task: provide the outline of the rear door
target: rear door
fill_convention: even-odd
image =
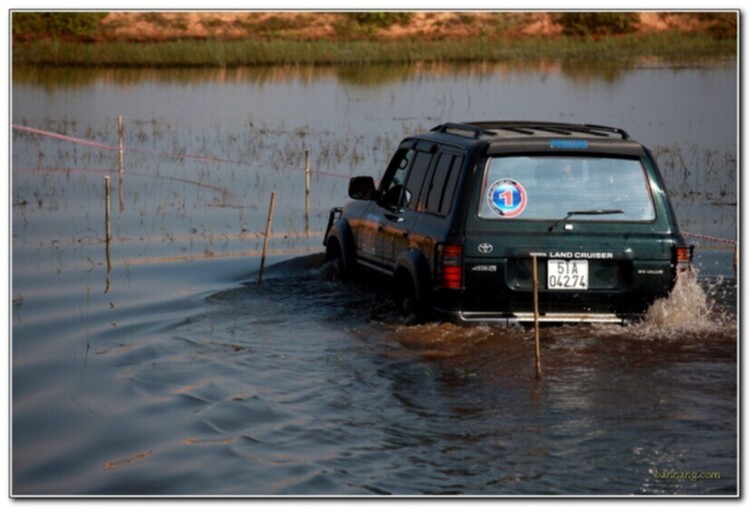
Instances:
[[[415,224],[410,233],[410,244],[419,250],[429,262],[431,270],[435,270],[435,263],[436,247],[438,243],[443,243],[450,232],[451,217],[454,211],[465,154],[457,149],[450,147],[442,147],[435,156],[433,166],[425,181],[418,210],[420,211],[419,221]]]
[[[465,303],[472,311],[528,310],[532,302],[532,256],[537,256],[540,287],[540,299],[549,311],[562,312],[636,310],[670,290],[672,278],[673,233],[664,201],[653,192],[654,186],[645,160],[632,157],[597,156],[588,153],[559,155],[512,155],[489,157],[468,218],[465,265],[466,279]]]

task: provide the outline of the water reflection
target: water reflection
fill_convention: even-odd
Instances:
[[[147,82],[166,84],[197,83],[211,83],[215,84],[238,83],[250,84],[258,86],[294,80],[304,84],[334,78],[340,83],[353,86],[376,87],[422,77],[445,78],[458,75],[474,79],[515,74],[559,75],[574,83],[583,84],[598,82],[613,83],[622,80],[631,70],[647,68],[668,68],[670,64],[657,60],[645,58],[633,62],[572,60],[556,61],[541,60],[527,61],[460,63],[433,63],[356,65],[336,66],[305,66],[301,65],[205,68],[168,67],[164,68],[100,68],[13,66],[13,83],[41,85],[50,91],[62,88],[88,87],[96,83],[107,83],[119,85],[132,85]],[[732,61],[717,65],[733,66]]]
[[[581,61],[566,61],[559,65],[559,72],[574,83],[588,85],[597,82],[602,82],[610,84],[620,81],[628,71],[629,67],[623,67],[622,62],[612,61],[594,62],[592,61],[585,60]]]

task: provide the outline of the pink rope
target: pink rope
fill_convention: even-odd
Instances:
[[[12,124],[12,128],[20,131],[78,144],[80,145],[112,151],[118,151],[119,147],[104,144],[92,141],[29,127]],[[250,166],[252,165],[242,161],[221,158],[210,156],[206,156],[186,154],[172,154],[151,150],[139,148],[130,148],[126,151],[135,151],[159,156],[207,162],[223,163]],[[331,172],[313,170],[311,173],[340,178],[351,178],[350,176]]]
[[[735,240],[727,239],[708,235],[698,234],[683,232],[683,236],[686,236],[715,242],[733,244],[733,245],[738,242]]]
[[[340,174],[322,171],[312,170],[309,172],[312,174],[319,174],[327,176],[342,178],[350,179],[351,177],[347,175]]]
[[[98,148],[106,150],[115,151],[119,150],[119,147],[115,147],[87,140],[72,137],[28,127],[21,126],[13,124],[11,128],[18,130],[44,136],[71,142],[86,146]]]
[[[198,181],[179,177],[139,172],[129,171],[127,176],[139,176],[165,180],[169,180],[192,185],[214,191],[228,197],[233,197],[233,194],[227,189],[221,187]],[[71,173],[94,173],[113,174],[117,173],[118,169],[76,168],[18,168],[14,169],[15,173]]]

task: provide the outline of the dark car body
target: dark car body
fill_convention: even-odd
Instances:
[[[621,322],[640,317],[655,299],[669,295],[679,272],[689,270],[692,251],[682,238],[659,171],[650,151],[619,128],[543,122],[477,122],[440,125],[428,132],[408,137],[400,144],[377,188],[371,176],[351,179],[349,193],[353,201],[332,210],[325,238],[327,257],[345,278],[362,267],[392,277],[397,301],[405,312],[432,312],[459,322],[528,322],[533,320],[533,263],[537,263],[540,320],[552,322]]]

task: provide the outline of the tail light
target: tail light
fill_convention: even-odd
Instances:
[[[455,244],[438,245],[437,257],[438,261],[437,266],[439,283],[441,287],[447,289],[462,289],[463,285],[463,246]]]
[[[693,256],[694,245],[688,246],[674,246],[674,259],[676,270],[678,274],[689,272],[691,269],[691,264]]]

